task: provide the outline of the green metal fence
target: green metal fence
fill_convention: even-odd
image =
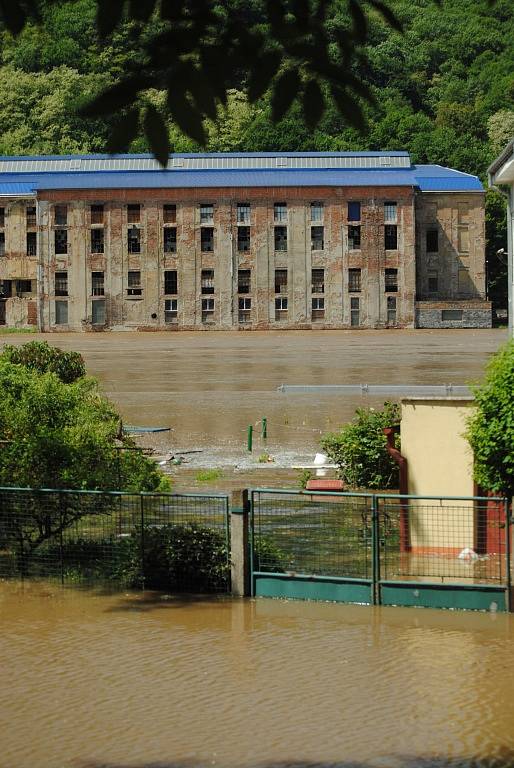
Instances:
[[[57,578],[63,583],[107,582],[136,586],[158,586],[160,581],[166,581],[168,587],[206,591],[227,591],[229,587],[229,501],[227,495],[131,493],[12,488],[0,488],[0,578]]]
[[[510,563],[511,521],[507,499],[493,497],[427,498],[389,494],[366,494],[306,492],[272,489],[256,489],[250,492],[251,580],[253,595],[260,596],[309,598],[371,604],[412,605],[435,607],[508,610],[511,578]]]

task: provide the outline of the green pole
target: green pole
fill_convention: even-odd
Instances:
[[[264,417],[262,419],[262,437],[264,440],[267,439],[267,419],[268,418]]]
[[[248,425],[247,443],[248,451],[252,453],[253,437],[253,427],[251,424],[249,427]]]

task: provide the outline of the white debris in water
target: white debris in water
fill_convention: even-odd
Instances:
[[[469,562],[474,561],[478,559],[478,554],[472,549],[468,547],[462,549],[458,556],[458,559]]]

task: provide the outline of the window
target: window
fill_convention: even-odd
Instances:
[[[462,266],[458,268],[458,291],[460,295],[471,296],[474,294],[474,287],[473,282],[470,277],[469,270],[467,267],[462,267]]]
[[[135,226],[133,226],[128,229],[127,238],[128,254],[139,254],[141,251],[141,230]]]
[[[250,205],[245,203],[238,203],[237,206],[237,224],[250,224]]]
[[[205,269],[201,271],[201,293],[205,295],[206,294],[214,294],[214,269]]]
[[[275,320],[279,320],[287,318],[288,304],[288,298],[285,296],[275,297]]]
[[[287,222],[287,203],[274,203],[274,222]]]
[[[201,227],[201,252],[213,252],[214,248],[214,229],[211,227]]]
[[[384,202],[384,221],[387,223],[397,223],[397,202]]]
[[[37,256],[37,232],[26,232],[26,251],[28,256]]]
[[[164,236],[163,240],[164,246],[164,253],[176,253],[177,249],[177,234],[176,227],[164,227]]]
[[[324,269],[312,269],[311,273],[312,293],[324,293]]]
[[[213,204],[200,204],[200,224],[209,224],[213,223]]]
[[[387,325],[396,325],[396,296],[387,296]]]
[[[28,206],[26,209],[26,224],[27,228],[32,228],[36,227],[37,222],[36,221],[36,206]]]
[[[319,320],[324,318],[325,314],[325,301],[324,297],[312,297],[312,310],[311,314],[312,320]]]
[[[163,220],[165,224],[176,224],[176,204],[165,204],[163,207]]]
[[[350,302],[350,324],[352,327],[356,327],[360,325],[360,299],[357,297],[351,297]]]
[[[12,280],[0,280],[0,298],[4,299],[11,296],[12,284]]]
[[[463,310],[453,310],[441,310],[441,321],[463,321]]]
[[[165,270],[164,275],[164,293],[168,295],[173,295],[177,294],[178,290],[177,271],[175,270]]]
[[[353,268],[348,270],[348,288],[349,292],[361,292],[361,268]]]
[[[469,230],[466,228],[459,228],[458,233],[458,253],[465,253],[469,252]]]
[[[352,221],[361,221],[361,203],[357,201],[349,201],[348,206],[347,217],[349,222]]]
[[[437,271],[429,270],[428,273],[428,293],[438,293],[438,275]]]
[[[248,252],[250,249],[250,226],[239,226],[237,230],[237,248],[238,252]]]
[[[99,254],[104,253],[104,228],[95,228],[91,230],[91,253],[95,254]]]
[[[91,274],[91,290],[92,296],[104,296],[104,271],[93,271]]]
[[[247,297],[240,297],[238,300],[238,322],[242,324],[250,322],[251,316],[251,298]]]
[[[92,301],[92,325],[105,325],[106,313],[106,303],[104,299],[99,299]]]
[[[90,206],[91,224],[102,224],[104,221],[104,204],[94,204]]]
[[[311,226],[311,250],[324,250],[324,226]]]
[[[397,250],[397,225],[385,225],[384,234],[384,244],[386,250]]]
[[[55,273],[54,279],[55,283],[55,287],[54,292],[56,296],[68,296],[68,275],[67,271],[61,271]]]
[[[56,205],[54,208],[54,221],[55,225],[63,226],[68,224],[68,207],[65,205]]]
[[[68,324],[68,301],[58,300],[55,303],[55,325],[63,325]]]
[[[141,216],[141,208],[140,204],[128,204],[127,207],[127,223],[139,223]]]
[[[384,281],[385,281],[385,292],[398,292],[398,269],[386,269]]]
[[[251,270],[238,270],[238,294],[249,294],[251,291]]]
[[[0,207],[0,226],[2,229],[5,225],[5,209],[4,207]]]
[[[137,297],[142,296],[141,277],[141,273],[139,270],[135,271],[128,271],[127,292],[127,296]]]
[[[348,246],[349,250],[355,250],[360,249],[361,245],[361,225],[348,225]]]
[[[55,254],[67,254],[67,229],[55,229],[54,234]]]
[[[433,228],[426,231],[426,251],[430,253],[437,253],[439,249],[438,246],[438,230]]]
[[[286,269],[276,269],[275,272],[275,294],[287,293],[288,274]]]
[[[178,312],[178,299],[166,299],[164,305],[164,318],[166,324],[173,324],[177,322]]]
[[[15,288],[17,296],[21,296],[24,294],[32,294],[32,281],[25,279],[15,280]]]
[[[322,222],[323,220],[324,206],[322,202],[311,202],[310,207],[311,222]]]
[[[210,323],[214,322],[214,316],[215,302],[214,298],[204,298],[201,305],[202,307],[202,323]]]
[[[275,226],[274,231],[274,247],[275,251],[287,251],[287,226]]]
[[[0,256],[5,256],[5,234],[4,232],[0,232]]]

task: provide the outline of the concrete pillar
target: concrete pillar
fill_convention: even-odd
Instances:
[[[243,492],[243,508],[232,507],[232,511],[230,516],[231,534],[231,573],[232,595],[239,597],[250,595],[250,570],[248,536],[249,508],[248,493],[245,489]]]

